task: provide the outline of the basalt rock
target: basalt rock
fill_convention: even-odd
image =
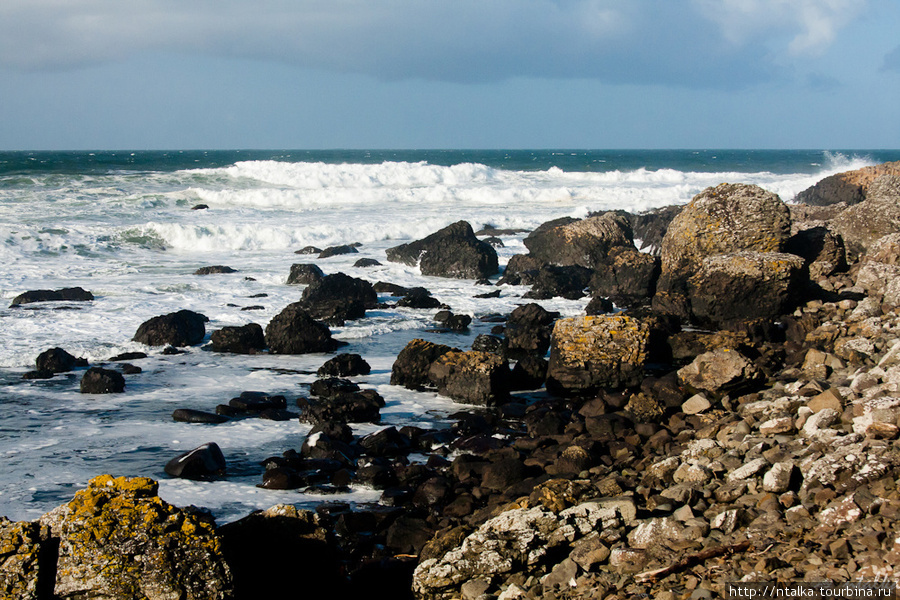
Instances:
[[[73,302],[92,301],[94,297],[92,293],[80,287],[74,287],[55,290],[37,290],[27,291],[15,297],[11,303],[10,308],[16,307],[24,304],[40,302],[63,301]]]
[[[824,178],[811,187],[799,193],[795,198],[796,203],[818,206],[825,206],[843,202],[849,205],[856,204],[865,200],[868,195],[869,187],[879,176],[890,175],[900,176],[900,161],[896,161],[840,173]]]
[[[635,386],[643,379],[649,333],[647,325],[631,317],[618,315],[614,316],[591,316],[559,319],[554,326],[549,361],[547,385],[548,391],[557,395],[584,395],[604,389],[616,389]]]
[[[865,290],[867,294],[891,306],[900,306],[900,233],[885,236],[876,241],[862,258],[856,278],[856,285]]]
[[[590,282],[592,273],[590,269],[581,266],[573,265],[560,266],[552,265],[543,265],[534,275],[532,281],[532,289],[522,297],[532,299],[547,299],[555,297],[561,297],[569,299],[578,299],[585,296],[585,290]]]
[[[403,290],[402,297],[397,303],[397,306],[422,309],[429,309],[438,308],[442,305],[439,300],[433,297],[427,289],[420,287],[411,288]]]
[[[884,236],[893,233],[900,233],[900,174],[895,175],[884,175],[874,180],[869,187],[865,200],[845,210],[834,219],[833,226],[841,235],[851,259],[864,254],[875,241]]]
[[[266,345],[263,329],[259,324],[250,323],[242,326],[227,326],[213,332],[210,337],[213,350],[217,352],[226,352],[244,354],[254,354],[264,349]]]
[[[76,600],[91,598],[145,598],[149,600],[176,598],[187,600],[223,600],[232,596],[231,572],[223,557],[220,540],[211,518],[198,511],[177,508],[161,500],[157,494],[157,482],[147,478],[115,478],[104,474],[91,480],[87,489],[77,492],[72,501],[45,515],[41,521],[59,542],[54,593],[59,599]]]
[[[494,405],[508,397],[510,386],[509,377],[510,371],[506,360],[495,354],[474,351],[468,352],[451,351],[441,355],[431,365],[428,372],[429,379],[438,389],[439,393],[468,404],[483,405]]]
[[[199,344],[205,338],[205,324],[209,319],[204,315],[188,310],[182,310],[153,318],[141,324],[134,336],[133,341],[152,346],[170,346],[179,347]]]
[[[214,443],[208,443],[195,448],[172,459],[165,466],[165,472],[172,477],[195,480],[209,480],[225,474],[227,466],[225,458],[219,446]]]
[[[335,325],[343,325],[344,321],[357,319],[365,316],[366,309],[374,308],[377,304],[377,294],[370,283],[362,279],[354,278],[342,273],[335,273],[312,283],[304,290],[299,304],[307,310],[313,318]]]
[[[602,215],[580,220],[566,218],[544,223],[525,238],[524,242],[531,255],[543,263],[563,266],[568,265],[575,265],[591,269],[607,264],[607,256],[612,249],[618,247],[633,248],[632,231],[626,219],[614,213],[607,213]]]
[[[496,274],[498,270],[498,260],[496,251],[491,245],[481,241],[475,236],[470,224],[464,221],[459,221],[420,240],[387,249],[387,260],[414,266],[418,264],[423,275],[454,278],[483,279]]]
[[[322,259],[340,255],[358,253],[358,251],[356,247],[352,245],[341,245],[337,246],[329,247],[319,253],[318,258]]]
[[[329,360],[320,367],[317,372],[318,376],[346,377],[360,375],[368,375],[371,371],[371,366],[358,354],[343,353]]]
[[[59,373],[71,371],[77,365],[77,358],[60,348],[52,348],[39,354],[36,360],[36,371],[47,371],[51,373]]]
[[[265,330],[266,345],[272,353],[281,354],[299,354],[317,352],[329,352],[335,350],[340,344],[332,338],[330,330],[326,325],[314,319],[303,307],[301,303],[294,303],[289,305],[271,320]]]
[[[430,381],[428,373],[432,363],[444,354],[458,349],[443,345],[437,344],[420,339],[415,339],[410,341],[398,355],[393,365],[390,383],[394,385],[399,385],[414,389],[429,385]]]
[[[797,231],[786,243],[785,252],[800,256],[806,261],[812,281],[817,281],[824,277],[832,276],[835,272],[847,270],[846,254],[843,239],[839,234],[833,232],[825,226],[818,225]]]
[[[510,356],[519,357],[530,355],[544,356],[549,348],[552,325],[559,314],[549,312],[535,302],[515,308],[507,320],[504,334],[507,340],[507,350]]]
[[[660,261],[657,257],[625,247],[615,247],[609,251],[606,263],[596,267],[589,284],[593,294],[599,294],[608,298],[622,308],[648,301],[654,295],[660,271]]]
[[[314,264],[304,263],[292,264],[286,284],[302,284],[309,285],[325,277],[324,273],[321,268]]]
[[[80,392],[84,394],[97,394],[120,393],[124,392],[125,388],[125,380],[121,373],[113,370],[96,367],[92,367],[85,372],[80,383]]]
[[[195,275],[225,274],[229,274],[238,272],[237,270],[225,265],[215,265],[198,268],[193,274]]]

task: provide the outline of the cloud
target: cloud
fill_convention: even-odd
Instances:
[[[497,81],[517,77],[588,78],[614,83],[669,84],[707,88],[734,88],[771,78],[779,67],[772,53],[801,54],[821,49],[832,41],[843,19],[849,19],[866,0],[686,0],[682,2],[591,0],[288,0],[135,0],[4,0],[0,8],[0,64],[20,69],[65,69],[125,59],[144,53],[199,54],[278,61],[310,68],[369,75],[381,79],[425,79],[470,83]],[[786,34],[789,40],[780,49],[777,44]]]

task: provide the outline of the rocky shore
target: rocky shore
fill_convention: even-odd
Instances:
[[[547,222],[524,238],[528,253],[512,257],[498,282],[532,287],[512,314],[482,317],[497,325],[466,350],[414,338],[396,357],[390,384],[434,391],[471,406],[448,429],[386,428],[359,438],[348,424],[379,422],[383,398],[353,381],[370,369],[363,356],[339,353],[322,365],[307,397],[291,398],[248,392],[209,413],[179,409],[173,419],[212,424],[233,418],[298,419],[313,426],[304,444],[266,460],[262,488],[339,490],[360,483],[383,491],[378,505],[356,507],[329,501],[310,512],[282,504],[219,527],[203,509],[174,507],[159,498],[154,480],[100,475],[66,504],[31,523],[0,519],[0,597],[17,599],[94,598],[188,599],[310,597],[362,598],[374,595],[425,600],[657,598],[690,600],[720,597],[732,582],[897,581],[900,577],[900,247],[900,163],[830,177],[798,197],[811,203],[788,205],[756,185],[724,184],[702,191],[690,204],[639,215],[611,213]],[[263,326],[224,328],[209,336],[215,352],[340,352],[328,326],[363,317],[388,292],[396,305],[435,311],[435,327],[458,331],[471,325],[471,316],[454,313],[421,288],[406,289],[296,265],[288,282],[306,285],[301,299]],[[458,222],[425,238],[387,251],[387,260],[416,264],[432,276],[488,280],[499,272],[495,249],[505,233]],[[173,351],[205,340],[206,316],[182,310],[141,324],[134,340]],[[165,471],[174,477],[215,478],[226,466],[217,445],[210,443],[173,460]],[[127,384],[120,370],[91,367],[80,384],[84,393],[122,393]],[[32,379],[86,366],[60,348],[38,356]],[[592,296],[584,316],[563,319],[539,306],[541,298]],[[57,292],[40,290],[13,303],[37,302]]]

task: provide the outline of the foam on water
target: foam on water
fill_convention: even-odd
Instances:
[[[387,160],[375,163],[245,160],[217,168],[177,169],[143,167],[137,170],[31,171],[0,176],[0,400],[0,513],[17,519],[34,518],[69,499],[75,490],[97,474],[145,475],[161,479],[161,495],[172,503],[208,506],[221,521],[283,501],[310,506],[323,500],[376,501],[380,493],[360,486],[338,497],[260,489],[262,460],[300,446],[310,427],[295,421],[241,420],[214,426],[173,422],[170,413],[180,407],[210,411],[246,389],[286,394],[290,403],[305,393],[328,356],[218,355],[196,347],[172,357],[150,349],[148,358],[132,361],[144,371],[127,377],[125,395],[85,397],[77,392],[81,371],[32,382],[20,379],[41,351],[58,346],[97,365],[122,352],[149,350],[130,340],[139,325],[151,317],[183,309],[197,310],[210,318],[206,331],[254,322],[265,326],[284,306],[299,299],[303,287],[284,285],[292,263],[315,262],[327,273],[342,272],[369,280],[425,287],[455,311],[476,317],[469,332],[448,334],[430,332],[434,310],[370,310],[365,318],[333,329],[334,336],[350,344],[341,351],[361,353],[372,366],[372,374],[357,379],[361,386],[374,388],[386,399],[381,425],[354,425],[356,434],[370,433],[386,425],[446,426],[448,415],[464,407],[433,393],[414,392],[389,385],[391,363],[409,339],[420,337],[463,348],[492,326],[476,318],[489,313],[508,313],[522,302],[526,287],[504,286],[500,298],[476,299],[486,289],[469,281],[422,277],[417,268],[388,262],[384,251],[465,218],[477,229],[488,223],[502,229],[530,229],[550,219],[612,209],[636,211],[686,202],[705,187],[727,181],[755,183],[789,200],[824,176],[873,162],[866,158],[824,154],[814,173],[714,171],[665,167],[574,171],[551,167],[535,170],[510,170],[469,161],[446,166],[415,160]],[[179,454],[213,440],[222,448],[229,466],[226,481],[196,482],[169,479],[162,470],[166,462]],[[24,290],[82,286],[96,295],[94,302],[8,308],[9,301]],[[292,252],[308,244],[324,247],[361,241],[359,253],[319,260]],[[521,235],[503,236],[505,247],[498,250],[501,265],[525,250]],[[555,299],[540,303],[567,316],[581,313],[586,302]],[[227,264],[239,273],[204,276],[192,275],[198,267]],[[383,266],[358,268],[352,265],[361,257],[377,259]],[[202,201],[209,210],[189,210]]]

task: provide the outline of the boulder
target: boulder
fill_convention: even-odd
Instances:
[[[900,233],[900,174],[884,175],[875,179],[869,187],[865,200],[848,208],[837,216],[833,222],[834,229],[842,236],[848,253],[852,259],[865,253],[872,244],[880,238],[891,233]]]
[[[373,390],[363,390],[361,391],[335,392],[330,395],[317,398],[301,398],[297,400],[297,404],[301,409],[300,421],[314,425],[320,425],[330,422],[353,423],[378,423],[380,419],[380,410],[385,404],[384,399]]]
[[[660,271],[660,258],[622,246],[610,250],[605,264],[596,266],[589,285],[594,295],[598,294],[608,298],[620,307],[627,307],[647,301],[654,295]]]
[[[900,161],[895,161],[844,172],[829,176],[821,180],[811,187],[799,193],[795,198],[796,203],[818,206],[825,206],[843,202],[849,205],[856,204],[866,199],[870,185],[879,177],[883,175],[891,175],[900,176]]]
[[[213,350],[217,352],[226,352],[244,354],[254,354],[266,347],[263,329],[259,324],[250,323],[242,326],[227,326],[213,332],[210,338]]]
[[[522,297],[532,299],[547,299],[555,297],[562,297],[568,299],[579,299],[585,296],[585,289],[589,285],[592,273],[590,269],[581,266],[573,265],[560,266],[552,265],[543,265],[534,275],[532,281],[532,289]]]
[[[441,308],[441,303],[438,299],[434,298],[428,290],[422,287],[416,287],[403,290],[402,298],[397,302],[397,306],[403,307],[425,309]]]
[[[336,377],[346,377],[360,375],[368,375],[371,371],[371,366],[358,354],[342,353],[327,361],[317,370],[317,375],[321,377],[329,376]]]
[[[293,253],[303,255],[320,254],[323,250],[315,246],[310,245],[302,248]]]
[[[703,259],[711,256],[748,250],[758,252],[781,252],[790,235],[790,211],[778,196],[755,185],[737,184],[722,184],[706,189],[699,194],[673,219],[663,239],[660,251],[661,269],[658,292],[681,294],[688,279],[701,267]]]
[[[869,295],[888,305],[895,306],[900,305],[900,232],[884,236],[871,245],[868,252],[860,259],[861,265],[857,273],[856,285],[864,290]]]
[[[511,390],[532,390],[542,387],[547,377],[548,363],[544,358],[533,355],[520,357],[516,362],[511,371],[510,378],[510,384]]]
[[[370,258],[363,258],[356,261],[353,266],[357,268],[366,268],[378,266],[382,265],[378,260]]]
[[[195,275],[225,274],[235,273],[238,272],[237,270],[225,265],[215,265],[198,268],[193,274]]]
[[[347,320],[352,320],[364,317],[366,309],[374,308],[377,304],[377,294],[370,283],[362,279],[354,278],[342,273],[335,273],[313,282],[304,290],[299,304],[307,310],[312,317],[330,324],[340,326]]]
[[[75,287],[56,290],[37,290],[27,291],[15,297],[12,301],[10,307],[11,308],[30,303],[54,301],[92,301],[94,297],[91,292],[87,291],[80,287]]]
[[[678,370],[678,378],[682,384],[692,389],[700,391],[706,391],[718,396],[728,393],[734,393],[741,392],[759,385],[764,378],[763,373],[750,361],[738,351],[725,348],[715,350],[701,354],[688,365]]]
[[[41,600],[45,597],[47,589],[52,590],[54,573],[47,561],[42,559],[46,553],[46,546],[41,537],[47,538],[46,533],[42,536],[41,527],[37,522],[14,522],[0,515],[0,597],[12,600]]]
[[[558,314],[549,312],[535,302],[515,308],[507,320],[504,334],[507,340],[507,351],[511,357],[520,357],[530,355],[545,356],[550,345],[551,328]]]
[[[338,246],[329,247],[323,250],[318,254],[318,258],[322,259],[340,255],[358,253],[358,251],[356,247],[352,245],[340,245]]]
[[[309,285],[325,277],[324,273],[321,268],[314,264],[302,263],[297,264],[292,264],[286,283],[291,285],[298,284],[302,284]]]
[[[80,392],[84,394],[97,394],[120,393],[124,392],[125,386],[125,381],[123,375],[117,371],[96,367],[92,367],[85,372],[80,383]]]
[[[195,423],[218,424],[229,421],[226,416],[193,409],[175,409],[172,416],[174,421],[178,422]]]
[[[847,266],[845,249],[842,237],[823,225],[814,225],[814,226],[798,230],[786,243],[785,252],[803,257],[809,268],[811,281],[817,281],[823,277],[827,277],[837,272],[846,270]]]
[[[636,214],[631,214],[627,216],[631,226],[635,245],[639,245],[639,249],[655,256],[659,255],[661,244],[671,222],[683,209],[684,205],[672,205]]]
[[[439,393],[465,403],[485,406],[497,404],[508,397],[510,386],[509,377],[510,373],[507,361],[496,354],[473,351],[467,352],[451,351],[441,355],[431,365],[428,372],[429,379],[438,389]]]
[[[562,265],[575,265],[591,269],[607,264],[607,257],[612,249],[618,247],[633,248],[632,231],[627,219],[613,212],[580,220],[565,218],[544,223],[525,238],[524,243],[533,257],[545,264]]]
[[[133,341],[152,346],[171,346],[178,347],[199,344],[205,338],[205,324],[210,319],[199,313],[188,310],[182,310],[153,318],[141,324],[133,337]]]
[[[434,321],[438,323],[443,327],[452,331],[465,331],[471,323],[472,319],[470,315],[456,315],[448,310],[441,310],[433,318]]]
[[[108,474],[91,479],[87,488],[76,493],[72,501],[45,515],[41,521],[59,541],[54,597],[67,600],[91,598],[144,598],[155,600],[174,598],[185,600],[223,600],[232,596],[231,572],[223,557],[220,541],[211,518],[201,511],[177,508],[158,498],[158,483],[148,478],[114,478]]]
[[[418,264],[423,275],[457,278],[484,279],[497,273],[499,268],[496,250],[489,244],[478,240],[468,222],[458,221],[420,240],[390,248],[386,251],[388,260],[414,266]]]
[[[529,254],[517,254],[510,258],[504,270],[503,275],[498,282],[498,285],[504,284],[513,285],[534,285],[538,271],[544,264],[541,260]]]
[[[164,471],[172,477],[195,480],[209,480],[224,475],[227,467],[225,458],[219,446],[215,443],[207,443],[180,455],[169,461],[165,466]]]
[[[77,361],[76,357],[70,354],[61,348],[56,347],[45,351],[38,355],[36,362],[36,371],[47,371],[53,373],[58,373],[71,371],[76,365]]]
[[[625,315],[608,316],[590,316],[559,319],[553,329],[547,380],[547,390],[556,395],[580,395],[593,393],[603,389],[618,389],[638,385],[643,378],[650,330],[645,323]]]
[[[692,319],[702,325],[720,328],[734,322],[760,318],[773,319],[792,310],[801,299],[801,284],[804,273],[804,259],[792,254],[744,251],[739,253],[712,255],[703,259],[694,275],[688,280],[687,291]]]
[[[335,350],[340,344],[332,338],[330,330],[326,325],[316,320],[303,308],[300,302],[290,304],[271,320],[265,330],[265,340],[270,352],[277,354],[299,354],[317,352],[329,352]]]
[[[398,385],[413,389],[424,387],[430,383],[428,374],[432,363],[444,354],[453,351],[458,352],[458,349],[420,339],[413,339],[401,351],[393,364],[390,382],[393,385]]]

